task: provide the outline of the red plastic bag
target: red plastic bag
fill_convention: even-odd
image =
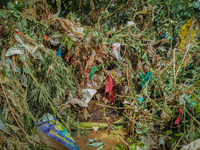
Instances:
[[[179,122],[182,111],[181,107],[179,107],[179,117],[176,119],[175,124],[179,124],[177,123]]]
[[[107,80],[105,92],[106,94],[108,92],[109,93],[109,97],[107,98],[111,101],[109,102],[114,102],[115,101],[114,92],[113,88],[115,85],[112,79],[111,75],[110,74]]]

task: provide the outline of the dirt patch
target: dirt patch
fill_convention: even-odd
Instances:
[[[88,119],[87,122],[92,122],[107,123],[107,119],[106,121],[105,117],[110,117],[110,123],[113,123],[117,121],[122,118],[122,111],[124,110],[117,110],[110,108],[105,108],[105,111],[104,108],[102,106],[96,105],[97,100],[91,100],[88,105],[88,111],[92,118],[93,119]]]
[[[110,134],[109,134],[107,130],[101,131],[102,130],[98,130],[97,133],[93,131],[88,132],[88,136],[87,137],[77,136],[78,135],[73,136],[74,139],[76,143],[80,150],[95,150],[99,147],[88,146],[87,144],[89,140],[87,139],[94,139],[96,136],[97,140],[102,140],[100,141],[95,142],[93,143],[103,142],[105,145],[103,149],[104,150],[111,150],[115,149],[115,145],[118,144],[116,143],[123,144],[120,140],[115,134],[116,133],[120,135],[125,135],[125,132],[121,131],[114,131],[116,132],[111,131]]]

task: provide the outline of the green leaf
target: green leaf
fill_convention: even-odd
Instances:
[[[138,145],[140,148],[141,149],[145,148],[144,147],[144,143],[139,143]]]
[[[167,133],[165,134],[169,135],[173,133],[171,130],[169,130],[165,132]]]
[[[129,147],[129,150],[137,150],[136,146],[137,145],[133,144]]]
[[[139,45],[142,46],[141,40],[140,42],[139,40]]]
[[[170,139],[170,144],[172,144],[176,142],[177,141],[173,138]]]
[[[198,73],[196,71],[192,70],[192,73],[194,74]]]
[[[136,134],[142,134],[142,131],[139,129],[134,130],[138,133]]]
[[[27,68],[24,68],[24,72],[28,74],[32,72]]]
[[[14,15],[17,19],[19,16],[20,15],[13,14],[13,17]]]
[[[143,60],[147,55],[147,53],[145,52],[142,57]]]
[[[117,143],[115,146],[118,150],[121,150],[122,148],[122,146],[121,145]]]
[[[144,128],[144,132],[148,132],[150,128]]]
[[[175,136],[181,136],[185,133],[177,133],[179,134],[175,134]]]
[[[69,41],[67,45],[68,49],[69,51],[73,45],[74,41]]]
[[[172,88],[174,83],[172,82],[170,82],[169,85],[169,89],[171,89]]]
[[[141,128],[142,127],[142,123],[140,122],[138,122],[137,125],[138,128]]]
[[[7,68],[6,67],[2,67],[4,68],[4,72],[3,79],[6,77],[7,73]]]

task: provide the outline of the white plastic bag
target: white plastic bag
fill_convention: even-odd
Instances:
[[[37,49],[40,47],[44,47],[42,44],[34,46],[30,45],[28,45],[24,44],[22,40],[20,39],[19,35],[16,35],[14,36],[16,41],[22,45],[23,48],[24,46],[24,50],[25,49],[36,59],[44,60],[43,59],[43,58],[41,54]]]
[[[79,106],[84,107],[88,107],[88,104],[89,102],[97,91],[98,90],[92,89],[82,89],[82,94],[83,98],[81,99],[73,98],[71,93],[69,94],[69,98],[68,99],[70,104],[75,105],[75,104],[79,104]]]
[[[51,39],[50,38],[50,43],[54,46],[58,46],[59,45],[61,40],[60,39],[59,37],[55,36]]]
[[[115,55],[117,59],[117,61],[120,61],[121,60],[120,47],[120,43],[114,43],[112,49],[113,47],[113,52]]]
[[[128,27],[132,26],[136,27],[134,22],[132,21],[128,21],[126,25],[126,27]]]

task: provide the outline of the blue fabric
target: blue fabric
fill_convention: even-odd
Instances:
[[[169,44],[170,43],[167,43],[163,44],[163,46],[167,47]]]
[[[162,34],[164,35],[161,35],[161,39],[165,39],[166,38],[166,34]]]
[[[66,10],[59,16],[62,17],[63,17],[65,13],[67,10]]]
[[[166,38],[166,34],[162,34],[164,35],[161,35],[161,39],[165,39]],[[163,44],[163,46],[167,47],[169,44],[170,43],[167,43]],[[173,37],[171,38],[170,39],[170,40],[175,38]]]
[[[59,57],[61,57],[61,51],[63,47],[64,46],[60,46],[60,47],[57,53],[55,54]]]
[[[189,69],[189,64],[187,64],[186,67],[186,69],[190,70]]]
[[[143,103],[144,98],[142,97],[139,98],[140,103],[140,105],[142,101]]]

